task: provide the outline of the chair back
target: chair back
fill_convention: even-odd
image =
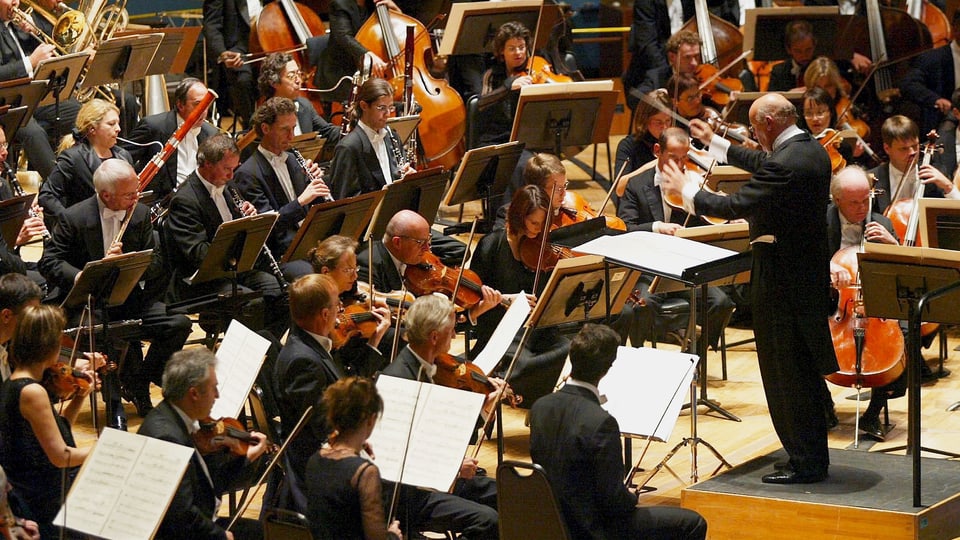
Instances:
[[[569,535],[558,503],[548,482],[545,472],[539,465],[514,461],[504,461],[497,470],[499,526],[500,540],[569,540]]]
[[[307,519],[304,515],[297,512],[274,508],[267,511],[263,520],[263,534],[264,540],[313,540],[312,533]]]

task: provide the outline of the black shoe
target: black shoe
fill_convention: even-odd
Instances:
[[[767,474],[762,477],[762,482],[770,484],[803,484],[816,483],[825,480],[828,476],[826,471],[818,473],[799,473],[792,470],[782,470]]]
[[[107,426],[109,428],[115,429],[123,431],[127,431],[127,421],[125,417],[126,416],[118,415],[109,419]]]
[[[878,442],[883,442],[885,439],[885,432],[878,418],[869,418],[862,416],[859,422],[859,430]]]

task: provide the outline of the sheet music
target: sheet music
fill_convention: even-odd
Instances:
[[[381,375],[377,380],[377,388],[384,401],[384,413],[374,430],[369,441],[377,457],[376,462],[384,479],[410,485],[446,492],[456,478],[483,403],[484,395],[425,383]],[[404,451],[406,447],[406,460],[404,464]],[[400,473],[402,464],[403,470],[402,479]]]
[[[236,418],[242,409],[262,365],[266,353],[270,345],[269,341],[251,330],[236,320],[232,320],[216,355],[218,359],[216,371],[220,396],[216,401],[211,412],[211,417],[216,418],[227,417]]]
[[[54,519],[55,524],[63,526],[73,530],[103,538],[148,539],[155,533],[179,485],[194,450],[174,443],[113,429],[106,429],[85,462],[69,493],[65,504]]]
[[[529,304],[525,298],[525,292],[521,290],[517,300],[512,302],[490,339],[475,359],[473,363],[482,369],[485,374],[489,375],[496,367],[512,343],[517,333],[526,321],[531,311]]]
[[[618,350],[617,358],[607,374],[599,383],[598,388],[607,399],[603,406],[617,420],[622,433],[664,441],[668,440],[675,426],[681,407],[689,397],[690,383],[694,375],[698,360],[697,355],[650,348],[630,348],[620,346]]]
[[[650,269],[663,274],[679,278],[687,268],[735,255],[736,252],[702,243],[673,236],[644,231],[635,231],[621,235],[600,237],[578,247],[576,251],[601,256],[633,268]]]

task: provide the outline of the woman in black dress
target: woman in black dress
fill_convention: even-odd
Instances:
[[[656,89],[647,95],[661,105],[661,110],[643,101],[638,105],[634,116],[633,133],[623,138],[618,145],[616,155],[615,168],[616,174],[628,174],[655,159],[653,147],[658,141],[663,130],[671,125],[671,117],[663,110],[672,110],[673,104],[665,89]]]

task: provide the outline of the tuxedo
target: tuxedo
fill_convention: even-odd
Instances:
[[[922,121],[918,122],[922,133],[934,129],[944,117],[934,105],[938,99],[951,100],[953,92],[956,87],[953,54],[950,44],[922,52],[915,60],[911,68],[900,82],[900,89],[904,96],[918,105],[923,112]]]
[[[335,199],[339,200],[382,189],[388,182],[384,176],[376,153],[370,140],[361,127],[357,126],[337,144],[329,172],[329,185]],[[393,136],[387,136],[385,140],[390,172],[393,180],[399,179],[400,175],[395,156],[396,150],[403,151],[394,147],[394,141],[397,136],[394,130],[387,128]]]
[[[777,64],[771,69],[768,87],[768,91],[772,91],[785,92],[804,85],[803,77],[805,71],[805,67],[800,69],[799,77],[792,72],[794,64],[793,60],[789,57],[785,60]]]
[[[626,223],[628,231],[645,231],[652,232],[654,221],[665,222],[662,191],[659,186],[655,184],[656,167],[653,167],[630,179],[617,207],[617,215]],[[671,218],[668,222],[683,225],[687,218],[687,214],[683,209],[671,208]],[[708,224],[700,218],[695,215],[687,226],[698,226]]]
[[[224,529],[214,521],[218,496],[232,487],[250,481],[256,469],[245,459],[220,452],[202,458],[198,451],[194,451],[184,474],[157,532],[157,539],[175,539],[184,538],[220,540],[224,537]],[[138,434],[195,449],[195,445],[186,425],[171,403],[165,400],[147,415],[139,429]]]
[[[204,0],[202,8],[203,12],[203,32],[213,63],[226,51],[245,53],[249,51],[251,20],[246,0]],[[226,68],[213,70],[215,74],[224,74],[233,108],[247,126],[254,109],[257,91],[252,69],[249,64],[236,69]],[[265,6],[270,0],[261,0]]]
[[[952,179],[957,169],[958,162],[957,147],[957,132],[958,120],[951,114],[948,118],[941,123],[938,129],[939,138],[938,142],[943,148],[943,152],[934,155],[931,160],[931,164],[943,173],[947,178]]]
[[[48,229],[52,230],[65,209],[96,194],[96,190],[93,183],[93,174],[103,161],[89,143],[84,139],[74,146],[67,149],[59,154],[53,171],[39,188],[38,201],[44,212],[45,221]],[[133,165],[131,154],[119,146],[114,146],[111,150],[112,157],[125,160]]]
[[[366,7],[362,7],[354,0],[331,0],[329,10],[329,44],[320,52],[316,78],[317,86],[327,88],[337,87],[337,91],[332,95],[331,100],[344,100],[349,97],[350,84],[339,84],[342,76],[351,76],[360,68],[361,60],[368,50],[356,40],[355,35],[374,10],[369,2]]]
[[[373,277],[369,275],[370,250],[364,248],[357,254],[358,280],[373,284],[378,291],[399,291],[403,286],[403,280],[386,246],[380,241],[373,241]]]
[[[178,129],[178,115],[175,109],[167,112],[144,117],[127,138],[135,143],[146,144],[153,142],[165,143]],[[174,151],[145,189],[153,191],[156,200],[161,200],[177,186],[178,151]],[[163,147],[157,145],[141,146],[125,145],[134,161],[136,170],[141,171],[148,163]],[[198,146],[209,137],[218,133],[217,128],[205,121],[200,123],[200,130],[196,136]]]
[[[877,213],[883,214],[886,210],[895,194],[891,185],[890,168],[889,163],[884,163],[868,171],[868,175],[872,174],[876,177],[876,181],[873,187],[881,191],[875,197],[873,205],[873,211]],[[943,194],[936,184],[925,184],[924,189],[923,197],[928,198],[943,198]],[[952,177],[952,173],[948,175],[948,178]]]
[[[806,132],[797,130],[769,153],[732,145],[727,152],[727,162],[752,173],[750,180],[736,193],[726,197],[702,191],[693,198],[697,213],[729,219],[744,218],[749,222],[753,256],[751,279],[751,300],[760,369],[772,421],[796,474],[817,477],[826,474],[829,463],[826,420],[820,396],[822,376],[838,370],[827,318],[832,310],[829,291],[829,252],[827,243],[825,209],[827,205],[831,168],[827,152]]]
[[[828,206],[826,215],[827,227],[827,240],[830,254],[836,253],[841,248],[842,238],[842,224],[839,213],[839,209],[832,204]],[[877,222],[886,229],[896,238],[897,235],[893,228],[891,221],[879,212],[874,211],[871,216],[868,222]]]
[[[382,370],[382,374],[404,379],[430,383],[431,381],[425,370],[421,369],[421,364],[413,352],[407,346],[402,349],[392,363]]]
[[[634,538],[704,538],[707,526],[705,521],[693,511],[675,508],[637,507],[637,496],[623,485],[623,465],[619,426],[615,418],[602,408],[596,395],[588,388],[567,384],[557,392],[539,399],[530,412],[530,454],[533,462],[543,467],[553,491],[560,505],[571,539],[616,540]]]
[[[301,133],[317,132],[319,137],[326,139],[323,153],[327,154],[327,149],[334,149],[341,137],[341,127],[332,124],[320,116],[313,104],[306,98],[302,96],[298,96],[294,100],[297,105],[297,110],[296,115]]]

